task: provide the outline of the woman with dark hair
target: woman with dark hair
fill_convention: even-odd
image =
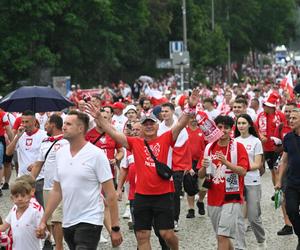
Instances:
[[[262,166],[263,152],[263,147],[255,128],[253,122],[251,118],[248,114],[242,114],[237,117],[236,121],[234,134],[237,141],[243,144],[248,154],[250,166],[250,168],[246,175],[244,179],[244,185],[246,205],[247,217],[251,227],[255,235],[256,239],[260,246],[266,247],[265,238],[265,232],[262,224],[260,203],[261,197],[261,185],[260,174],[259,170]],[[239,227],[238,230],[241,235],[241,239],[245,234],[244,227]]]

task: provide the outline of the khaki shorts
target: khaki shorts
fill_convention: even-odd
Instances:
[[[199,191],[207,191],[208,189],[204,187],[203,186],[204,180],[205,182],[205,177],[201,178],[199,175],[198,180],[198,187]]]
[[[219,207],[217,206],[208,206],[207,211],[208,209],[208,214],[211,220],[214,230],[217,236],[218,235],[233,238],[233,240],[236,236],[236,226],[238,222],[239,217],[243,217],[242,210],[242,205],[238,203],[229,203],[227,204],[223,204],[225,205]]]
[[[49,218],[47,222],[47,225],[50,225],[56,222],[62,223],[63,212],[62,211],[62,202],[61,202],[56,209],[55,209],[53,213]],[[51,190],[44,190],[43,193],[45,207],[46,207],[50,191]]]

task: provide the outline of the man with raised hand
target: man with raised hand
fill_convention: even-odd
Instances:
[[[157,174],[155,163],[150,154],[145,144],[144,139],[148,143],[150,148],[157,160],[170,166],[170,162],[168,162],[168,154],[170,147],[173,147],[180,132],[187,124],[191,115],[195,113],[195,107],[199,100],[199,91],[194,89],[189,99],[189,104],[185,107],[184,112],[176,125],[170,130],[160,136],[157,135],[158,127],[158,119],[152,114],[143,116],[141,120],[141,132],[144,138],[134,137],[126,137],[124,134],[117,131],[102,117],[100,112],[91,105],[88,105],[88,112],[97,119],[104,131],[114,139],[133,153],[136,166],[136,177],[137,177],[134,209],[135,227],[138,244],[138,249],[143,250],[151,249],[150,238],[153,221],[160,234],[170,248],[176,250],[179,248],[178,243],[178,239],[174,232],[174,222],[173,199],[174,186],[173,179],[164,179]]]

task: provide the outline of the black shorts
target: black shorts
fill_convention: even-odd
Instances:
[[[274,168],[274,166],[279,155],[277,155],[279,154],[273,151],[269,151],[271,152],[264,152],[265,161],[267,162],[270,170],[273,170]]]
[[[141,230],[151,230],[153,223],[156,229],[161,230],[174,229],[174,210],[173,193],[166,193],[168,194],[156,195],[147,195],[135,194],[133,215],[134,213],[135,222],[134,227],[136,231]]]

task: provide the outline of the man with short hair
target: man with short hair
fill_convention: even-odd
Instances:
[[[281,163],[279,169],[279,174],[277,184],[275,185],[275,189],[281,189],[283,176],[286,174],[286,183],[285,194],[286,208],[287,214],[293,226],[294,231],[298,238],[297,250],[300,250],[300,216],[299,212],[300,200],[300,173],[299,169],[300,155],[300,136],[300,108],[296,108],[291,111],[290,117],[290,126],[293,131],[289,133],[284,137],[283,144],[284,151],[281,159]]]
[[[203,106],[205,110],[204,111],[208,116],[210,120],[214,120],[220,113],[220,111],[216,109],[215,109],[214,105],[214,101],[213,99],[208,97],[209,98],[205,98],[203,102]]]
[[[188,133],[186,129],[187,128],[183,128],[177,137],[176,142],[172,149],[169,153],[169,155],[174,173],[173,172],[174,185],[175,189],[174,198],[174,228],[175,232],[179,231],[179,223],[178,225],[180,214],[180,204],[181,202],[180,195],[182,191],[183,181],[184,172],[191,169],[192,165],[191,151],[189,146]],[[162,111],[161,110],[163,121],[159,125],[158,136],[159,136],[168,131],[172,129],[172,127],[176,126],[177,120],[174,120],[174,115],[175,109],[173,103],[165,103],[161,105]]]
[[[38,159],[39,153],[40,148],[43,140],[47,137],[46,131],[40,129],[36,127],[36,120],[35,115],[32,111],[28,110],[22,113],[22,122],[15,137],[7,147],[6,150],[7,155],[13,155],[15,149],[17,152],[19,169],[18,173],[18,177],[30,174],[28,167]],[[35,196],[38,202],[43,206],[43,195],[44,177],[44,173],[42,170],[36,179],[36,189]]]
[[[66,118],[63,126],[64,138],[69,141],[69,145],[62,148],[57,152],[56,157],[57,166],[54,181],[53,189],[51,190],[45,212],[37,231],[37,237],[41,237],[44,233],[46,228],[46,222],[61,200],[63,205],[63,226],[64,238],[71,250],[80,249],[97,249],[103,223],[103,214],[104,208],[102,195],[100,193],[101,185],[104,191],[111,216],[111,240],[114,247],[120,245],[122,240],[119,224],[117,198],[113,183],[109,162],[104,152],[94,145],[85,140],[85,135],[88,129],[89,119],[88,115],[77,111],[70,111]]]
[[[156,166],[144,141],[146,141],[157,160],[165,164],[168,164],[168,154],[170,147],[174,146],[176,140],[180,132],[187,124],[189,120],[190,114],[194,114],[196,105],[199,99],[199,91],[194,89],[189,101],[189,107],[186,108],[182,116],[172,129],[157,137],[158,125],[158,120],[153,114],[147,115],[142,117],[141,122],[142,133],[145,138],[131,137],[127,137],[123,134],[113,129],[111,125],[102,117],[100,112],[90,106],[90,112],[99,122],[104,131],[110,135],[114,139],[133,153],[136,166],[136,190],[134,208],[135,227],[138,244],[138,249],[143,250],[151,249],[150,240],[151,229],[153,221],[160,234],[171,249],[178,250],[178,239],[174,232],[173,201],[174,184],[172,179],[164,179],[156,173]]]
[[[249,167],[249,161],[247,152],[243,145],[231,139],[230,135],[234,121],[231,117],[219,115],[215,120],[217,127],[223,132],[223,136],[215,142],[210,143],[206,146],[202,163],[202,168],[198,171],[201,178],[205,177],[208,173],[207,179],[208,187],[208,197],[207,201],[208,205],[208,214],[211,220],[217,239],[218,249],[224,249],[229,250],[234,249],[230,238],[236,238],[236,229],[238,221],[243,220],[242,205],[244,201],[244,177]]]
[[[41,145],[39,155],[37,161],[29,166],[29,171],[31,168],[31,174],[34,179],[38,176],[43,167],[45,177],[44,182],[43,193],[45,205],[46,207],[47,203],[49,194],[53,187],[54,179],[54,175],[57,167],[56,160],[56,154],[58,150],[65,146],[69,144],[67,140],[63,139],[63,135],[62,131],[63,121],[61,117],[56,114],[52,114],[45,125],[45,129],[47,132],[48,138],[44,139]],[[62,218],[62,204],[60,204],[54,212],[52,217],[47,221],[47,224],[50,229],[55,241],[55,250],[63,250],[63,241]],[[52,244],[49,240],[45,240],[45,246]]]

